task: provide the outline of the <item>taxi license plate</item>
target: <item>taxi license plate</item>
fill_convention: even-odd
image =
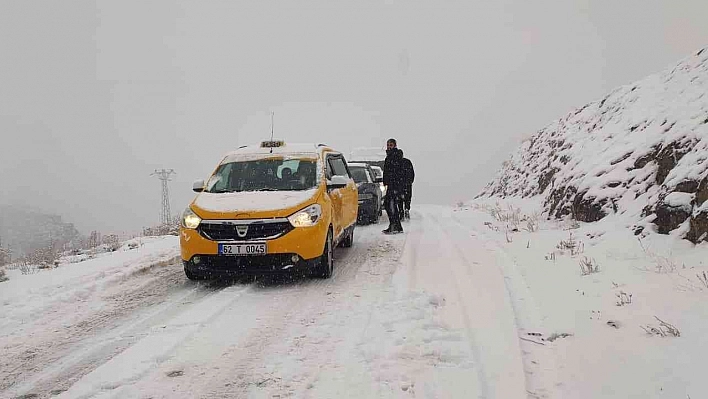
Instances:
[[[246,256],[261,255],[265,255],[267,252],[267,248],[266,243],[258,243],[236,244],[230,244],[218,243],[218,251],[219,255]]]

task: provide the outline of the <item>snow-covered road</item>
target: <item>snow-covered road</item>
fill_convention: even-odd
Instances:
[[[92,260],[84,266],[72,265],[52,271],[31,289],[1,296],[8,322],[1,330],[0,346],[7,355],[2,362],[0,396],[83,398],[182,398],[262,397],[361,398],[385,397],[498,398],[554,397],[548,378],[527,359],[539,359],[525,341],[519,339],[519,329],[533,317],[532,305],[510,294],[508,270],[498,248],[480,232],[465,228],[453,215],[452,208],[430,206],[417,208],[403,235],[382,236],[383,224],[357,227],[354,247],[336,252],[336,269],[332,280],[300,278],[292,280],[265,279],[257,281],[191,283],[184,278],[177,258],[177,243],[171,237],[147,244],[141,249]]]

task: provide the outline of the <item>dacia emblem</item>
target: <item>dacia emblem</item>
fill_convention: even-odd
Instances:
[[[237,225],[236,228],[236,230],[238,237],[243,238],[244,238],[247,236],[248,230],[248,225]]]

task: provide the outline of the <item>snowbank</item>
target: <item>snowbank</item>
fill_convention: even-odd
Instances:
[[[704,305],[708,292],[708,243],[695,245],[676,236],[651,235],[637,238],[620,218],[606,218],[593,224],[568,220],[540,220],[538,230],[530,232],[523,220],[542,209],[542,197],[523,198],[480,198],[457,209],[454,216],[481,240],[486,241],[498,251],[507,283],[515,308],[520,315],[519,328],[520,337],[527,346],[523,347],[526,363],[536,367],[535,372],[551,371],[544,388],[556,387],[557,391],[533,391],[540,397],[576,398],[697,398],[708,389],[702,366],[708,356],[708,308]],[[595,273],[585,274],[580,270],[582,262],[591,262],[599,267]],[[686,196],[676,196],[668,201],[682,207]]]

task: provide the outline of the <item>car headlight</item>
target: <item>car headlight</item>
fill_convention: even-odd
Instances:
[[[187,207],[182,215],[182,227],[189,229],[196,229],[199,225],[202,219],[197,215],[188,207]]]
[[[321,206],[317,204],[314,204],[304,209],[299,211],[292,215],[288,217],[289,222],[295,227],[306,227],[313,226],[317,223],[320,218],[321,214]]]
[[[374,195],[370,193],[361,193],[363,194],[359,194],[358,198],[360,199],[358,200],[369,200],[374,198]]]

